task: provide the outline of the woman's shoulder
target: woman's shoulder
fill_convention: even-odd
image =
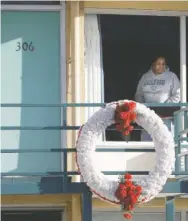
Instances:
[[[169,78],[173,78],[178,76],[173,72],[171,71],[166,71],[165,73]]]

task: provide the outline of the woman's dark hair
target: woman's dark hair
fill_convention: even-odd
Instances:
[[[157,61],[161,59],[165,61],[165,65],[167,63],[166,58],[162,56],[160,56],[156,57],[152,62],[152,65],[154,65]]]

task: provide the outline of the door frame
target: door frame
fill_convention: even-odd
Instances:
[[[41,12],[47,11],[51,12],[56,11],[60,12],[60,62],[60,88],[61,90],[60,95],[61,103],[66,103],[66,86],[67,88],[66,81],[66,20],[65,22],[66,16],[66,6],[64,1],[61,1],[59,5],[9,5],[1,5],[1,10],[4,11],[34,11],[32,12],[39,11],[43,11]],[[61,130],[61,148],[65,148],[66,146],[66,132],[65,130]],[[64,153],[60,151],[61,159],[61,170],[64,171],[64,166],[63,162],[64,158]],[[63,115],[64,117],[63,108],[61,108],[61,109],[61,125],[63,125],[64,120]]]
[[[186,43],[187,45],[186,38],[186,17],[188,17],[188,11],[178,11],[148,10],[127,9],[117,9],[97,8],[85,8],[85,11],[84,9],[85,14],[101,14],[122,15],[127,15],[154,16],[162,16],[175,17],[179,17],[180,27],[180,33],[179,31],[180,37],[180,80],[181,98],[181,102],[186,103],[187,101],[187,91],[186,84],[188,83],[187,79],[186,60]],[[102,87],[104,94],[104,81]]]

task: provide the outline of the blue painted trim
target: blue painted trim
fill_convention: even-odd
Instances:
[[[63,178],[61,177],[42,177],[40,181],[38,182],[32,183],[28,180],[24,182],[24,181],[9,183],[3,183],[2,181],[1,187],[2,195],[15,194],[50,194],[71,193],[81,193],[81,194],[89,191],[89,189],[86,185],[85,183],[71,183],[71,177],[68,177],[67,181],[67,185],[65,189]],[[165,185],[162,192],[165,193],[188,193],[188,180],[186,181],[168,181]],[[87,195],[86,198],[87,200]]]
[[[188,155],[185,155],[185,170],[188,174]]]
[[[23,183],[5,184],[1,184],[1,194],[4,195],[31,194],[69,194],[67,193],[74,194],[82,194],[88,191],[88,188],[85,183],[70,183],[67,185],[67,189],[65,191],[63,184],[63,180],[61,179],[51,179],[47,178],[47,179],[44,178],[40,181],[42,182],[32,183]]]
[[[187,112],[187,108],[188,104],[186,102],[186,107],[184,107],[179,110],[174,112],[174,115],[177,115],[183,112],[187,113],[185,112]]]
[[[166,221],[175,221],[175,214],[174,201],[174,197],[167,197],[166,200]]]
[[[86,188],[86,190],[82,195],[82,221],[92,221],[92,194],[90,190],[88,189],[90,188]]]
[[[180,189],[182,193],[188,193],[188,176],[186,180],[182,180],[180,184]]]
[[[80,175],[80,173],[76,171],[66,171],[60,172],[56,171],[58,172],[45,172],[47,173],[35,172],[31,173],[25,172],[15,172],[1,173],[1,177],[5,178],[5,177],[10,176],[14,176],[31,177],[41,177],[45,176],[52,177],[60,177],[66,175],[64,174],[71,175]],[[125,171],[100,171],[104,174],[107,175],[124,175]],[[149,171],[126,171],[126,172],[131,174],[134,175],[148,175],[149,173]],[[188,175],[188,172],[182,171],[178,172],[173,172],[172,175]],[[16,179],[18,178],[13,178]]]
[[[13,103],[1,103],[0,106],[3,107],[31,107],[29,108],[34,107],[101,107],[105,105],[104,103],[70,103],[54,104],[29,104]],[[183,106],[185,106],[184,104]]]
[[[56,152],[76,152],[76,148],[63,148],[59,149],[57,148],[54,148],[50,149],[1,149],[1,153],[35,153]],[[142,148],[124,148],[98,148],[97,147],[96,152],[154,152],[156,151],[152,148],[148,149]]]
[[[12,130],[10,131],[15,130],[77,130],[81,127],[79,126],[44,126],[46,127],[42,126],[34,126],[36,127],[32,126],[34,127],[30,126],[2,126],[1,125],[0,130]]]
[[[181,151],[180,150],[180,142],[178,139],[177,144],[178,144],[176,148],[175,149],[175,159],[176,157],[175,166],[175,171],[178,172],[180,171],[181,165],[181,158],[179,157],[178,156]]]
[[[8,176],[12,176],[14,180],[15,179],[20,179],[18,178],[14,178],[14,176],[19,176],[26,177],[30,178],[28,177],[40,177],[38,178],[45,176],[50,177],[48,178],[53,177],[61,177],[65,175],[65,174],[70,175],[78,175],[80,174],[76,171],[69,171],[71,172],[67,171],[68,172],[64,171],[61,171],[63,172],[57,171],[58,172],[52,171],[54,172],[30,172],[32,173],[24,172],[15,172],[1,173],[1,177],[3,177],[3,178]]]
[[[19,194],[17,195],[26,194],[38,194],[40,193],[38,187],[37,183],[30,183],[24,184],[26,183],[21,183],[19,184],[1,184],[1,194],[4,195],[15,195]]]
[[[105,103],[71,103],[53,104],[30,104],[12,103],[1,103],[0,106],[3,107],[101,107],[105,105]],[[144,103],[145,106],[152,107],[187,107],[188,105],[188,103]]]
[[[46,153],[51,152],[67,152],[65,153],[72,152],[76,152],[76,148],[59,148],[43,149],[44,148],[40,149],[31,149],[27,148],[29,149],[1,149],[1,153],[44,153],[48,152]]]
[[[181,192],[180,183],[182,183],[178,180],[179,181],[167,181],[167,182],[164,186],[162,191],[160,192],[165,193],[183,193]]]
[[[188,111],[185,111],[184,114],[184,128],[188,128]]]
[[[179,138],[179,141],[188,141],[188,137],[181,137],[183,138]],[[183,145],[182,143],[181,145]]]

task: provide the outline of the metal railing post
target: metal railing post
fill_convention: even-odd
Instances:
[[[92,221],[92,194],[88,187],[86,187],[84,193],[82,195],[82,221]]]
[[[176,146],[175,147],[175,159],[176,157],[175,166],[175,172],[179,172],[180,165],[180,161],[181,162],[179,157],[178,156],[179,152],[180,154],[180,142],[178,138],[178,135],[180,130],[179,123],[178,118],[179,120],[179,116],[178,114],[174,114],[174,138]]]
[[[67,169],[67,156],[68,152],[67,151],[67,147],[65,147],[63,154],[63,168],[65,173],[63,177],[63,187],[66,192],[67,189],[68,182]],[[63,106],[63,126],[66,127],[67,125],[67,106]],[[66,139],[66,136],[63,136],[64,139]]]
[[[175,147],[175,159],[176,157],[175,166],[175,171],[176,173],[180,172],[181,164],[181,158],[178,156],[181,152],[181,143],[179,139],[176,144],[178,145]]]
[[[178,139],[178,134],[180,130],[179,119],[179,115],[175,113],[174,116],[174,135],[175,143],[177,143]]]
[[[175,215],[174,202],[175,198],[171,196],[170,196],[166,197],[165,203],[166,205],[165,204],[166,212],[166,221],[175,221]]]
[[[188,174],[188,155],[183,156],[185,157],[184,164],[185,162],[185,172],[187,172]]]
[[[184,114],[184,127],[185,129],[188,128],[188,111],[185,111]]]

